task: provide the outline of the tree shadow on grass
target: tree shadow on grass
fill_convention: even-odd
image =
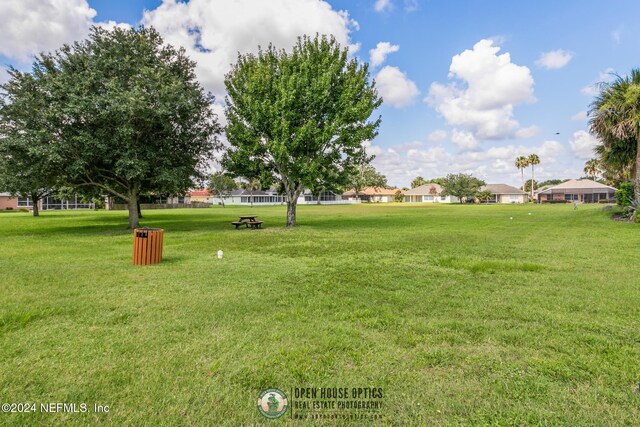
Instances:
[[[188,259],[189,257],[182,255],[173,255],[167,256],[163,255],[161,264],[163,264],[176,265],[181,263]]]
[[[0,234],[7,237],[45,235],[54,237],[64,235],[84,236],[93,235],[108,235],[119,236],[133,233],[127,227],[127,216],[98,213],[91,215],[86,213],[80,214],[67,213],[63,215],[46,215],[36,218],[25,217],[14,223],[12,228],[4,228]],[[164,212],[160,215],[142,212],[144,216],[140,221],[140,227],[157,228],[162,228],[168,231],[199,231],[226,230],[234,228],[229,224],[232,220],[202,213],[193,214],[168,214]]]
[[[133,232],[127,228],[127,216],[125,211],[109,212],[99,211],[94,214],[89,212],[62,212],[49,215],[45,212],[40,218],[17,218],[12,227],[3,229],[0,234],[7,237],[45,235],[54,237],[67,235],[80,236],[123,236]],[[185,211],[176,211],[156,210],[143,211],[143,217],[140,221],[140,227],[162,228],[167,232],[229,232],[242,233],[245,229],[235,230],[231,222],[237,220],[238,209],[227,211],[204,209],[200,211],[193,210]],[[400,214],[383,212],[369,213],[361,215],[356,212],[334,216],[318,216],[306,213],[298,215],[298,229],[339,231],[377,229],[392,227],[408,227],[418,225],[415,217],[409,218]],[[263,231],[285,230],[285,218],[280,211],[257,212],[261,220],[265,221]]]

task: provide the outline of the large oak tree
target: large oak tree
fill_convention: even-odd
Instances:
[[[138,226],[137,200],[140,192],[182,193],[192,186],[193,180],[203,176],[206,166],[218,144],[219,126],[212,109],[213,97],[205,93],[196,79],[194,62],[187,57],[183,49],[178,50],[164,43],[159,34],[151,28],[105,30],[93,27],[89,39],[64,46],[54,54],[44,54],[35,60],[32,76],[39,83],[48,109],[46,115],[52,149],[51,158],[63,159],[62,182],[77,188],[96,189],[126,201],[129,207],[129,228]]]
[[[472,176],[473,175],[460,173],[461,174],[448,174],[443,180],[441,184],[443,188],[442,195],[444,196],[448,195],[457,197],[460,203],[462,203],[473,199],[480,190],[480,189],[485,183],[485,182]]]
[[[238,176],[267,178],[283,185],[287,198],[287,227],[295,226],[297,199],[306,187],[314,187],[319,181],[328,187],[333,176],[342,179],[344,173],[354,173],[357,166],[367,160],[363,144],[377,135],[380,119],[368,121],[373,112],[382,102],[369,75],[367,64],[361,64],[355,59],[349,59],[347,49],[341,47],[334,38],[316,35],[316,38],[302,37],[290,51],[280,50],[270,45],[266,50],[260,49],[257,55],[252,54],[240,55],[225,80],[228,96],[226,100],[226,113],[228,121],[226,132],[230,145],[224,160],[226,168]],[[342,171],[332,174],[332,170]]]
[[[0,191],[7,191],[13,195],[31,199],[34,217],[39,215],[39,203],[41,199],[50,194],[59,183],[63,159],[52,155],[54,148],[51,136],[53,130],[47,116],[48,107],[40,81],[30,74],[11,69],[9,73],[11,79],[1,87],[0,96]]]

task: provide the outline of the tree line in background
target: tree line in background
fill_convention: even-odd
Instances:
[[[9,71],[10,79],[0,90],[0,189],[32,200],[36,216],[38,201],[53,191],[73,191],[89,198],[107,194],[124,200],[128,204],[130,229],[139,226],[139,198],[141,194],[181,194],[203,182],[216,150],[222,149],[219,138],[223,131],[212,109],[213,96],[204,92],[195,76],[195,63],[186,56],[185,51],[166,44],[153,28],[107,30],[93,27],[88,39],[36,57],[31,72]],[[295,226],[297,197],[308,187],[316,194],[350,185],[356,188],[377,184],[386,185],[386,179],[368,165],[373,157],[365,154],[364,143],[377,135],[381,119],[368,120],[382,102],[369,75],[368,66],[348,57],[348,52],[332,36],[301,37],[291,51],[280,50],[271,45],[255,54],[240,55],[225,79],[227,92],[225,112],[228,124],[224,130],[229,144],[221,162],[226,172],[209,177],[209,187],[222,194],[237,184],[233,177],[244,177],[246,188],[254,191],[276,184],[287,197],[287,226]]]

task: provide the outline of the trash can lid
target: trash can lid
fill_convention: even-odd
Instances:
[[[136,230],[149,231],[160,231],[164,229],[159,228],[153,228],[143,227],[141,228],[136,228]]]

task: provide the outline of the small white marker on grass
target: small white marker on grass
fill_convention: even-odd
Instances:
[[[217,257],[220,261],[223,257],[223,252],[222,250],[218,250],[217,253]]]

